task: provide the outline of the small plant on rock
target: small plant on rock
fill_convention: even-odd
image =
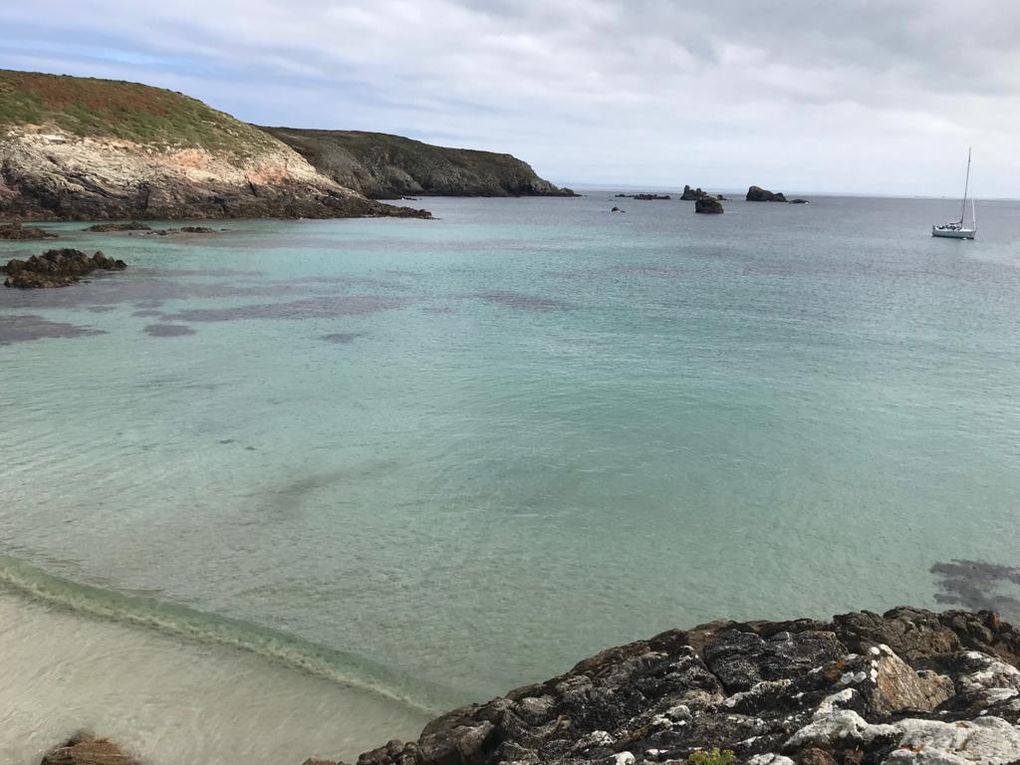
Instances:
[[[687,761],[688,765],[732,765],[736,758],[735,753],[728,749],[721,750],[717,747],[710,750],[695,751],[689,756]]]

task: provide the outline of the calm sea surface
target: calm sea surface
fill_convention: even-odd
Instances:
[[[115,736],[164,765],[193,762],[295,763],[312,754],[348,757],[395,736],[412,736],[431,713],[550,676],[603,647],[720,617],[788,617],[909,604],[936,607],[940,584],[931,567],[955,559],[1020,566],[1020,202],[979,203],[980,240],[932,240],[927,227],[956,213],[955,201],[822,198],[802,206],[729,202],[724,216],[695,216],[690,203],[621,201],[595,191],[583,199],[425,200],[437,221],[366,220],[216,223],[218,235],[170,238],[82,233],[83,224],[57,224],[62,246],[99,249],[130,262],[130,270],[62,290],[0,293],[0,703],[0,761],[26,763],[78,726]],[[41,251],[38,243],[2,243],[1,257]]]

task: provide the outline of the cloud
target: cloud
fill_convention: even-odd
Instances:
[[[45,20],[26,4],[0,7],[6,42],[0,43],[0,65],[139,80],[188,92],[240,117],[260,123],[376,130],[518,154],[555,182],[739,187],[755,182],[788,190],[956,194],[965,147],[975,145],[975,182],[979,194],[1015,196],[1020,160],[1014,133],[1020,114],[1020,5],[1004,0],[977,0],[966,5],[940,0],[738,2],[730,0],[699,4],[661,0],[373,0],[309,0],[298,5],[278,0],[164,0],[157,4],[124,4],[116,0],[51,0]]]

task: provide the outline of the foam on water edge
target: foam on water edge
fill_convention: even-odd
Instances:
[[[298,764],[311,754],[351,759],[393,736],[414,737],[430,716],[419,702],[371,677],[342,654],[268,630],[131,595],[110,592],[62,580],[9,557],[0,557],[0,700],[0,762],[11,765],[35,765],[44,752],[82,727],[111,737],[145,759],[165,765],[248,763]]]

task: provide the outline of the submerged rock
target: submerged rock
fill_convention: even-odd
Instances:
[[[66,286],[95,270],[122,270],[127,267],[124,261],[110,258],[99,250],[90,257],[77,249],[53,249],[41,255],[35,255],[25,260],[13,259],[8,262],[5,268],[7,276],[4,286],[24,289],[29,288],[49,288]]]
[[[66,742],[47,753],[41,760],[41,765],[141,765],[139,760],[125,752],[115,744],[106,739],[95,737],[87,733],[79,733]]]
[[[100,223],[87,227],[86,231],[103,233],[110,232],[135,231],[150,231],[153,229],[149,225],[135,221],[116,223]]]
[[[749,187],[746,197],[746,201],[750,201],[783,202],[787,201],[783,193],[770,191],[756,185],[753,185]]]
[[[35,227],[23,227],[20,222],[16,221],[5,225],[0,225],[0,240],[31,240],[51,238],[57,238],[57,234]]]
[[[724,208],[719,200],[711,197],[706,196],[696,200],[695,207],[695,213],[710,214],[720,214],[724,212]]]

